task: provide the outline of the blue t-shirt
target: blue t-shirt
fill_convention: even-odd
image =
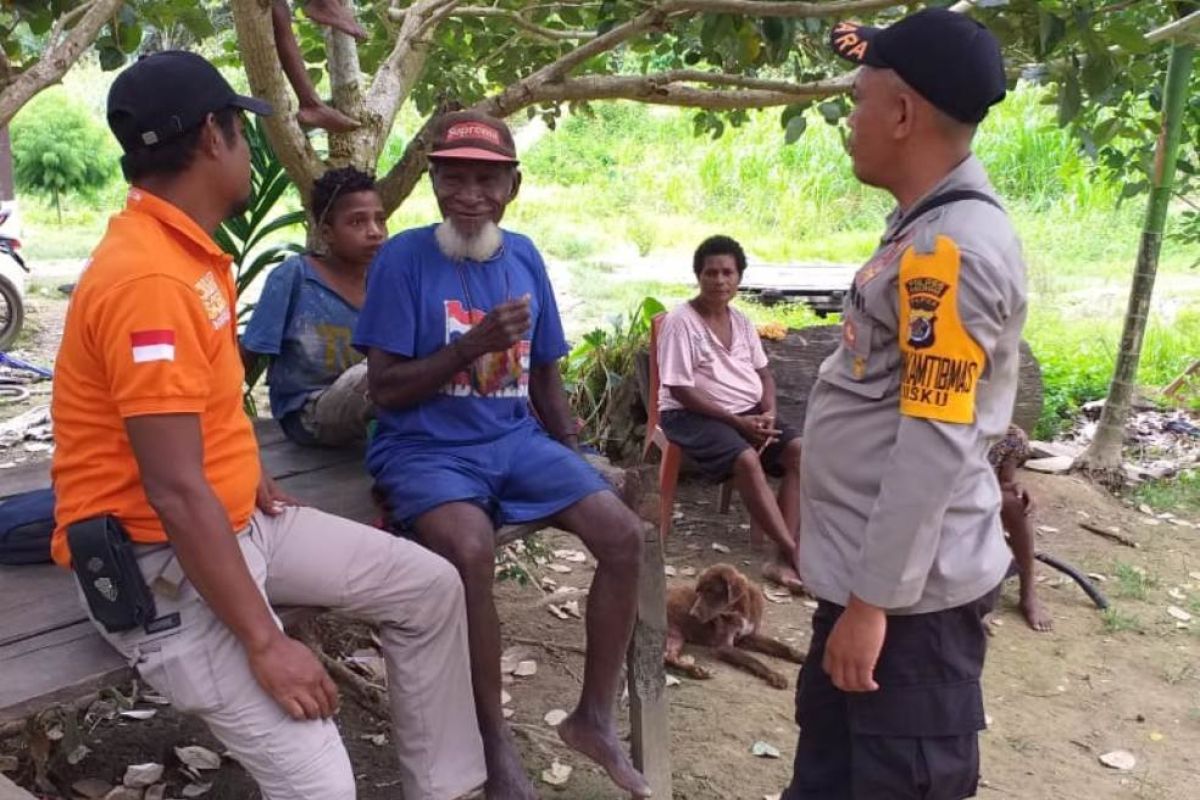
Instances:
[[[448,445],[489,442],[529,422],[529,367],[560,359],[569,352],[552,288],[541,256],[528,238],[505,230],[501,250],[486,262],[465,261],[458,263],[443,256],[435,240],[435,225],[404,231],[387,242],[377,254],[369,274],[367,296],[352,342],[363,353],[371,346],[399,356],[418,359],[428,357],[466,333],[499,303],[529,294],[533,321],[529,338],[514,345],[508,352],[486,354],[455,376],[433,396],[418,405],[401,410],[378,410],[379,427],[371,449],[429,443]]]
[[[348,368],[362,359],[362,355],[352,348],[351,339],[360,311],[326,284],[306,257],[298,255],[289,258],[269,273],[261,295],[240,341],[247,350],[271,357],[267,378],[272,416],[278,420],[302,408],[311,393],[328,388]]]

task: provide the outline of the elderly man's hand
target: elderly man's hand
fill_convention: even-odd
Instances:
[[[488,353],[506,351],[526,336],[531,329],[532,319],[529,295],[516,299],[506,301],[494,307],[481,322],[476,325],[459,340],[466,356],[471,360]]]
[[[735,426],[740,434],[757,449],[761,449],[772,440],[781,435],[782,431],[777,428],[773,415],[764,414],[748,415],[736,417]]]

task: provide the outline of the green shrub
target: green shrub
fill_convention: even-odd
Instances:
[[[17,115],[12,124],[12,143],[15,180],[21,189],[50,198],[56,211],[59,223],[63,222],[62,207],[64,196],[76,195],[91,199],[110,184],[119,172],[116,146],[106,130],[84,110],[70,103],[63,92],[51,90],[40,94]]]

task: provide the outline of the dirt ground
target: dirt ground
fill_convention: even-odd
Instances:
[[[1057,625],[1053,633],[1036,634],[1025,627],[1015,607],[1015,585],[1007,586],[997,618],[985,680],[991,728],[982,735],[984,784],[979,796],[1097,800],[1125,798],[1194,799],[1200,756],[1200,622],[1179,628],[1167,605],[1200,613],[1200,530],[1176,526],[1125,507],[1077,479],[1028,474],[1023,477],[1039,503],[1040,548],[1107,579],[1099,584],[1116,610],[1105,617],[1093,607],[1079,589],[1039,564],[1040,589]],[[710,682],[686,679],[669,689],[676,798],[757,800],[780,791],[788,778],[796,731],[791,715],[792,691],[776,690],[697,651],[697,659],[717,672]],[[621,796],[597,770],[562,746],[542,718],[554,708],[568,709],[577,696],[583,660],[573,649],[583,644],[583,623],[551,616],[537,587],[504,580],[497,588],[506,643],[532,643],[539,672],[509,684],[514,723],[530,773],[538,776],[555,758],[575,768],[565,788],[542,787],[543,796],[600,800]],[[74,768],[57,758],[57,775],[64,786],[84,776],[118,782],[127,764],[154,761],[167,764],[171,791],[184,785],[172,747],[200,743],[221,751],[195,720],[183,718],[166,708],[151,720],[102,721],[84,737],[92,752]],[[700,568],[724,560],[752,572],[761,558],[749,546],[744,513],[717,516],[712,489],[690,484],[682,491],[675,531],[667,543],[667,562],[677,569]],[[339,721],[351,750],[364,800],[397,797],[391,747],[369,740],[387,728],[347,700]],[[767,606],[767,630],[803,646],[809,634],[809,607],[800,600]],[[229,760],[219,772],[204,775],[213,785],[206,798],[257,798],[250,780]],[[1102,526],[1115,525],[1141,545],[1133,550],[1085,531],[1076,524],[1083,519]],[[560,584],[586,589],[593,571],[590,561],[565,574],[539,569]],[[1113,750],[1128,750],[1138,759],[1135,768],[1123,773],[1103,767],[1097,757]],[[578,547],[569,535],[555,532],[541,539],[547,550]],[[0,743],[0,753],[19,756],[24,767],[29,755],[18,737]],[[749,752],[757,740],[779,748],[781,759],[758,759]],[[714,542],[729,546],[728,555],[712,550]]]
[[[1071,581],[1039,563],[1039,589],[1055,621],[1055,631],[1038,635],[1025,627],[1016,608],[1015,581],[1005,587],[984,681],[991,726],[982,736],[984,784],[978,796],[1058,800],[1193,800],[1200,790],[1200,530],[1157,519],[1120,503],[1078,479],[1028,473],[1022,477],[1038,502],[1039,548],[1105,580],[1097,584],[1113,603],[1103,615]],[[780,691],[696,652],[697,660],[717,673],[710,682],[686,679],[670,689],[675,798],[758,800],[780,791],[789,777],[795,740],[791,690]],[[509,684],[514,725],[530,772],[536,777],[556,759],[575,768],[564,788],[541,785],[543,796],[584,800],[621,797],[598,770],[563,747],[543,718],[552,709],[569,709],[577,696],[582,665],[583,624],[550,615],[535,585],[504,580],[496,585],[506,644],[530,643],[539,672]],[[172,748],[195,743],[222,750],[197,721],[142,701],[139,708],[158,708],[155,718],[88,721],[82,739],[91,752],[73,767],[60,749],[51,762],[53,779],[63,789],[84,776],[118,783],[127,765],[151,761],[166,764],[167,797],[179,797],[187,784]],[[761,555],[750,548],[745,514],[717,515],[715,489],[688,483],[682,488],[674,533],[666,543],[667,563],[679,570],[727,561],[756,576]],[[375,800],[398,797],[392,750],[380,736],[388,727],[346,699],[339,719],[359,778],[360,798]],[[31,331],[21,346],[24,358],[47,364],[58,341],[65,301],[34,297]],[[803,647],[810,633],[808,603],[800,599],[767,605],[767,631]],[[250,779],[228,759],[219,771],[205,773],[206,798],[239,800],[258,797]],[[24,786],[33,787],[28,740],[18,735],[0,741],[0,757],[16,756],[17,768],[6,773]],[[538,575],[586,591],[594,567],[560,561],[569,574],[538,567]],[[1118,527],[1140,545],[1131,549],[1079,528],[1079,522]],[[1133,770],[1119,773],[1100,764],[1100,754],[1127,750],[1137,758]],[[540,540],[546,551],[579,547],[567,534],[549,533]],[[750,747],[760,740],[779,749],[780,759],[755,758]],[[24,405],[0,408],[0,420],[39,401],[36,396]],[[13,448],[0,459],[46,457]],[[1167,612],[1169,606],[1198,618],[1186,624]],[[794,667],[780,662],[775,666],[794,677]],[[713,543],[729,546],[728,554],[714,551]]]

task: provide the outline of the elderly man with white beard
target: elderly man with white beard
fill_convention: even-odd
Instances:
[[[502,715],[499,622],[493,598],[494,532],[500,525],[546,519],[578,536],[599,562],[587,603],[587,658],[580,704],[557,729],[564,743],[600,764],[621,789],[636,797],[649,797],[649,786],[622,748],[613,717],[621,664],[634,625],[641,542],[639,522],[579,454],[577,433],[556,364],[569,350],[542,256],[528,238],[499,227],[506,207],[516,197],[521,181],[513,138],[504,122],[475,112],[453,112],[436,121],[430,160],[431,183],[443,218],[441,223],[400,233],[383,246],[373,263],[353,345],[367,354],[370,392],[378,411],[378,427],[366,460],[393,524],[457,566],[465,587],[476,711],[487,759],[489,798],[537,798]]]

